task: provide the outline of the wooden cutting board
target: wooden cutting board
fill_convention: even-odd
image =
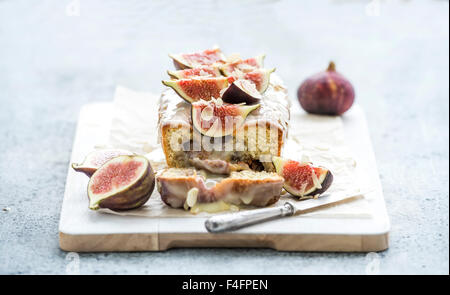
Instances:
[[[184,217],[152,217],[122,216],[98,213],[88,209],[87,190],[87,177],[75,172],[69,167],[59,225],[60,246],[62,250],[81,252],[114,251],[161,251],[177,247],[264,247],[284,251],[330,251],[363,252],[380,251],[388,248],[388,234],[390,226],[364,113],[359,106],[355,104],[343,119],[345,138],[360,168],[375,185],[375,191],[371,193],[369,204],[371,209],[371,217],[349,216],[344,217],[328,216],[298,216],[281,219],[253,226],[229,233],[209,234],[204,227],[205,217],[188,218]],[[96,142],[109,135],[105,130],[110,122],[105,119],[112,110],[112,103],[97,103],[84,106],[81,111],[72,152],[71,162],[77,161],[93,148],[94,138]]]

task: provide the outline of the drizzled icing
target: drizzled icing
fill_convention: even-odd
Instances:
[[[271,124],[282,132],[283,136],[286,136],[290,117],[290,102],[287,96],[287,90],[280,78],[275,74],[271,74],[270,83],[269,87],[263,95],[260,102],[261,107],[249,114],[242,128],[256,124],[267,123]],[[186,102],[177,95],[175,91],[171,89],[167,89],[161,95],[159,103],[159,118],[158,123],[159,141],[161,134],[161,128],[168,125],[175,127],[179,127],[183,126],[192,129],[191,110],[190,104]]]

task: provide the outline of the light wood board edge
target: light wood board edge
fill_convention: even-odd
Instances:
[[[174,233],[132,234],[86,235],[69,235],[60,232],[60,246],[62,250],[78,252],[96,252],[125,251],[129,252],[142,251],[165,251],[172,248],[202,248],[206,247],[237,248],[269,248],[281,251],[337,252],[376,252],[386,250],[389,246],[389,237],[388,233],[373,235],[338,235],[304,234],[300,235],[290,234],[241,234],[231,233],[219,234],[199,233],[191,234],[187,233],[179,234]]]
[[[129,234],[117,234],[95,235],[71,235],[60,232],[59,235],[60,248],[65,251],[78,252],[117,252],[126,251],[130,252],[145,251],[159,251],[158,233],[146,234],[139,233]]]

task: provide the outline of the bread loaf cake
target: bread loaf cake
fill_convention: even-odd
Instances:
[[[246,167],[259,171],[275,171],[271,162],[271,156],[279,156],[287,135],[290,114],[289,109],[290,105],[287,95],[287,91],[281,80],[275,73],[270,76],[270,85],[262,95],[259,108],[249,114],[243,125],[229,136],[217,138],[212,138],[202,135],[193,128],[190,104],[179,97],[175,91],[169,88],[162,93],[159,104],[159,118],[158,122],[159,136],[168,166],[178,168],[203,166],[201,160],[217,160],[232,164],[231,170],[241,170]]]

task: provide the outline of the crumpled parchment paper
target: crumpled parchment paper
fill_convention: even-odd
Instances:
[[[366,192],[371,189],[367,187],[361,188],[356,171],[357,163],[352,157],[344,141],[344,126],[340,117],[332,117],[311,115],[298,111],[291,113],[290,129],[283,153],[293,160],[308,160],[317,165],[322,165],[329,168],[334,176],[334,181],[327,193],[334,195],[346,195],[351,196]],[[115,93],[108,146],[126,149],[146,156],[150,161],[154,170],[158,171],[166,166],[163,152],[157,140],[158,134],[157,128],[159,95],[131,90],[124,87],[118,86]],[[211,215],[204,212],[195,215],[181,209],[174,209],[167,206],[161,201],[159,194],[155,188],[150,200],[140,208],[124,212],[116,212],[106,209],[100,209],[101,212],[114,214],[153,217],[194,217]],[[302,216],[315,217],[353,217],[367,218],[371,216],[369,202],[364,197],[351,202],[309,213]],[[281,197],[278,205],[286,201],[303,202],[287,194]]]

